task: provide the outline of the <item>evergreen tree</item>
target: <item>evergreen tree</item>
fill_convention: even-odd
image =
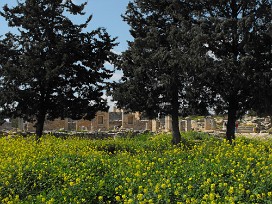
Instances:
[[[113,95],[113,99],[117,101],[118,106],[129,111],[138,111],[142,112],[151,118],[155,118],[159,113],[162,115],[170,115],[172,118],[172,124],[173,144],[178,144],[185,141],[180,134],[178,120],[180,114],[186,115],[191,107],[188,97],[190,94],[194,99],[194,105],[201,108],[197,110],[207,112],[206,106],[203,106],[204,100],[198,99],[201,94],[198,92],[189,92],[189,89],[193,84],[195,80],[192,76],[195,71],[194,66],[194,50],[192,42],[194,33],[193,27],[194,23],[193,8],[193,4],[189,1],[172,1],[164,0],[160,1],[146,0],[135,0],[129,4],[123,19],[131,26],[130,32],[134,39],[134,41],[128,43],[129,47],[121,56],[117,66],[123,70],[124,76],[119,84],[115,84]]]
[[[272,67],[271,61],[272,57],[272,22],[268,25],[268,28],[266,34],[266,40],[263,44],[262,46],[266,46],[267,56],[266,58],[263,58],[263,63],[267,65],[267,68],[262,72],[257,75],[256,79],[257,83],[257,87],[256,96],[252,110],[253,109],[260,116],[270,116],[272,120]],[[272,20],[272,13],[270,17],[271,18],[271,22]]]
[[[79,5],[74,4],[72,0],[26,0],[11,9],[6,5],[1,13],[11,27],[18,28],[18,33],[14,34],[8,34],[0,41],[9,50],[1,56],[0,105],[3,115],[11,117],[21,117],[28,121],[35,120],[37,138],[41,138],[45,119],[52,120],[56,118],[91,119],[98,110],[105,110],[108,108],[106,102],[102,97],[105,86],[105,79],[109,79],[112,73],[102,65],[107,61],[111,61],[113,56],[110,50],[116,45],[115,40],[111,38],[105,30],[101,28],[89,32],[85,32],[92,16],[89,16],[85,23],[78,25],[73,23],[68,16],[71,15],[84,15],[84,11],[85,3]]]
[[[269,35],[269,26],[271,29],[271,24],[272,20],[271,15],[272,2],[269,0],[227,0],[213,1],[203,0],[198,3],[203,8],[199,12],[200,16],[198,16],[199,24],[201,28],[199,35],[203,45],[207,50],[209,61],[206,65],[205,75],[203,79],[206,79],[207,84],[213,91],[223,102],[220,106],[223,111],[225,106],[228,114],[227,134],[227,138],[231,143],[235,136],[235,121],[248,110],[252,108],[257,100],[261,100],[265,98],[262,91],[264,78],[271,82],[271,35]]]

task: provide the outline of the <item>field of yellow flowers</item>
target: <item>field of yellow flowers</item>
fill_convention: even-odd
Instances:
[[[62,139],[47,135],[37,144],[32,137],[0,138],[0,203],[84,203],[90,204],[95,203],[178,203],[272,203],[272,140],[255,140],[243,138],[238,138],[232,146],[223,140],[217,139],[198,133],[187,133],[188,147],[171,147],[171,136],[166,134],[156,135],[143,135],[136,138],[97,140],[74,138]]]

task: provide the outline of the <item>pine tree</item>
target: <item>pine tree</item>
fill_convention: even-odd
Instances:
[[[272,21],[271,13],[272,3],[270,0],[232,0],[210,1],[198,1],[202,8],[199,14],[198,18],[201,29],[199,33],[200,37],[203,41],[203,45],[206,49],[211,62],[206,65],[205,78],[208,85],[221,99],[223,102],[220,107],[225,106],[228,114],[227,134],[227,138],[231,143],[235,136],[235,121],[248,110],[252,108],[255,101],[259,98],[264,97],[264,95],[260,95],[262,87],[261,82],[267,77],[272,75],[264,73],[271,73],[271,36],[268,31]]]
[[[193,27],[194,23],[193,8],[193,4],[188,1],[172,1],[164,0],[160,1],[144,0],[136,0],[128,4],[127,10],[123,18],[131,27],[130,31],[135,41],[129,42],[129,48],[123,53],[117,66],[122,69],[124,76],[121,82],[115,85],[113,93],[113,99],[117,101],[118,106],[129,111],[140,111],[152,118],[156,117],[159,113],[162,115],[170,115],[172,118],[172,124],[173,144],[178,144],[185,141],[180,134],[178,120],[180,114],[187,114],[186,107],[191,107],[188,99],[189,87],[194,83],[194,77],[191,77],[194,72],[194,55],[192,43],[194,32]],[[191,96],[194,96],[195,106],[201,106],[205,100],[198,100],[199,92],[194,93],[190,92]],[[198,110],[207,111],[206,106]]]
[[[112,74],[110,70],[106,69],[103,64],[107,61],[111,61],[113,56],[110,50],[117,44],[114,41],[104,29],[100,28],[87,32],[87,27],[91,20],[91,16],[88,17],[85,23],[77,25],[70,20],[69,15],[84,15],[84,10],[86,3],[78,5],[74,4],[72,0],[27,0],[22,3],[18,2],[17,6],[10,8],[6,5],[1,13],[11,27],[18,28],[18,33],[11,34],[7,34],[5,38],[1,40],[2,45],[9,46],[8,52],[4,53],[2,58],[7,60],[1,60],[0,105],[3,115],[11,117],[21,117],[28,121],[36,121],[36,130],[37,138],[41,138],[45,119],[52,120],[58,118],[63,118],[68,117],[74,119],[92,119],[98,110],[105,110],[108,108],[106,102],[102,97],[105,86],[105,79],[109,79]]]

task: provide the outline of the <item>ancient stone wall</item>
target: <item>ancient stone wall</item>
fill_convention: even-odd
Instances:
[[[66,121],[64,120],[58,119],[56,119],[53,121],[46,120],[44,124],[44,130],[47,131],[58,131],[63,129],[64,130],[67,125],[66,126]],[[36,128],[35,127],[35,122],[31,122],[33,123],[25,123],[25,131],[34,132],[35,132]]]
[[[115,120],[111,121],[110,119],[109,124],[109,130],[119,130],[122,126],[122,120]]]
[[[77,123],[77,131],[87,131],[91,130],[92,124],[93,123],[89,120],[85,120],[81,119],[82,120],[78,120]]]
[[[59,119],[55,119],[54,121],[46,121],[44,125],[44,131],[52,131],[52,132],[61,130],[68,131],[93,131],[124,130],[132,130],[141,131],[148,130],[153,132],[162,131],[167,131],[167,132],[172,130],[172,120],[170,116],[162,117],[155,120],[151,120],[142,117],[140,113],[127,113],[121,109],[115,112],[97,112],[97,113],[94,119],[90,121],[86,120],[73,120],[67,118],[63,120]],[[185,118],[185,120],[180,120],[179,125],[180,131],[188,131],[192,130],[197,131],[204,131],[208,132],[217,131],[226,131],[226,125],[227,121],[222,118],[216,120],[211,116],[201,119],[196,120],[192,120],[189,118]],[[271,128],[271,122],[270,118],[245,117],[245,118],[240,120],[238,128],[237,133],[266,132]],[[11,119],[10,122],[7,122],[0,126],[0,130],[10,131],[24,131],[35,132],[34,121],[33,123],[25,122],[19,118]]]
[[[94,131],[105,131],[109,130],[109,114],[108,112],[104,112],[98,111],[94,119],[92,120],[91,121],[91,129],[89,130]]]

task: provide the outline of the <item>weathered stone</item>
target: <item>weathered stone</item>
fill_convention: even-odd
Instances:
[[[182,131],[186,131],[186,121],[185,120],[181,120],[180,122],[179,120],[179,130]]]
[[[159,130],[160,126],[160,122],[157,120],[152,120],[152,132],[157,132]]]
[[[95,117],[91,122],[91,131],[99,131],[97,130],[104,131],[109,130],[109,114],[108,112],[104,112],[101,111],[97,112],[97,113]]]
[[[172,120],[171,116],[166,116],[165,119],[165,131],[167,132],[172,131]]]
[[[186,118],[186,126],[185,130],[187,131],[191,131],[192,129],[191,119],[190,118]]]
[[[204,130],[215,130],[216,128],[216,123],[214,119],[212,117],[208,116],[209,117],[204,118]]]

